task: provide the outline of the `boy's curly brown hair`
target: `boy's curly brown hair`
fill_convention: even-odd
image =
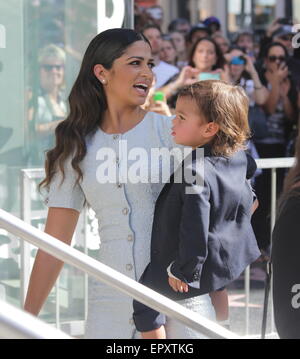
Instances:
[[[179,93],[179,97],[188,97],[195,101],[199,109],[199,112],[207,122],[214,122],[219,125],[219,130],[212,141],[212,151],[215,156],[224,156],[228,157],[237,151],[246,148],[246,143],[250,136],[250,130],[248,120],[249,100],[243,88],[239,86],[235,86],[219,80],[207,80],[198,82],[194,84],[183,87]]]

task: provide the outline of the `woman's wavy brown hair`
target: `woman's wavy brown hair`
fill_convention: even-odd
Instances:
[[[222,81],[216,80],[205,80],[182,88],[179,93],[179,97],[188,97],[195,101],[199,110],[199,114],[208,122],[213,122],[219,125],[219,130],[212,142],[212,152],[217,156],[223,156],[228,157],[238,150],[246,148],[246,143],[250,136],[250,130],[248,122],[248,118],[249,100],[243,88],[239,86],[234,86]]]
[[[70,112],[67,118],[58,125],[55,131],[56,139],[56,144],[54,148],[47,152],[46,157],[45,166],[46,178],[41,182],[39,187],[48,187],[52,179],[58,168],[62,171],[64,181],[64,166],[66,159],[72,156],[71,164],[78,175],[77,182],[82,179],[83,175],[79,165],[84,158],[87,152],[85,139],[87,135],[95,133],[101,123],[104,113],[107,108],[107,102],[103,86],[94,74],[94,65],[101,64],[108,70],[112,68],[114,61],[122,56],[128,47],[137,41],[146,41],[151,48],[149,41],[142,34],[130,29],[110,29],[99,34],[92,40],[87,49],[84,56],[79,74],[74,84],[69,96],[69,102]]]

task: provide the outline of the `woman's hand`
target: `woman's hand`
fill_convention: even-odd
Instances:
[[[277,75],[279,80],[280,80],[280,84],[281,83],[285,80],[287,79],[289,70],[288,71],[288,66],[283,62],[279,67],[277,71]]]
[[[170,285],[174,291],[178,292],[188,292],[188,285],[180,280],[170,277],[168,279]]]
[[[190,66],[185,66],[181,71],[181,72],[176,82],[177,82],[178,86],[181,87],[192,84],[198,82],[198,77],[200,73],[201,72],[197,69]]]
[[[285,64],[287,63],[283,63],[279,65],[278,69],[277,69],[273,71],[267,71],[266,73],[266,77],[269,83],[274,84],[280,85],[288,76],[288,66]]]
[[[279,18],[276,18],[270,25],[267,29],[266,35],[268,36],[266,37],[271,37],[274,32],[282,26],[282,25],[278,23]]]
[[[253,76],[253,75],[257,74],[256,68],[255,67],[253,61],[250,56],[246,55],[243,55],[243,56],[246,60],[245,71],[247,71],[252,78]]]
[[[156,101],[150,105],[148,109],[149,111],[161,114],[161,115],[170,116],[168,117],[172,116],[172,114],[169,107],[166,102],[162,101]]]
[[[230,74],[230,69],[229,65],[226,64],[224,67],[224,69],[218,69],[212,73],[219,73],[220,75],[220,80],[221,80],[228,83],[232,83],[232,80]]]

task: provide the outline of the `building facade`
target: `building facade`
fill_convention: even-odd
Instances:
[[[165,16],[165,26],[164,30],[166,30],[166,25],[173,19],[179,17],[186,17],[194,24],[204,19],[209,16],[215,16],[219,18],[223,26],[224,34],[231,33],[247,28],[253,30],[260,30],[265,28],[274,18],[281,17],[299,17],[300,22],[300,6],[299,1],[295,0],[147,0],[136,1],[143,6],[152,6],[156,4],[163,7]]]

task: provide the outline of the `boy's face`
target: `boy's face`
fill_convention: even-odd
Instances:
[[[210,142],[213,136],[210,129],[212,122],[210,123],[206,122],[206,121],[200,113],[195,101],[188,97],[179,97],[176,106],[176,118],[173,119],[172,136],[174,136],[174,141],[178,144],[191,147],[196,148]]]

